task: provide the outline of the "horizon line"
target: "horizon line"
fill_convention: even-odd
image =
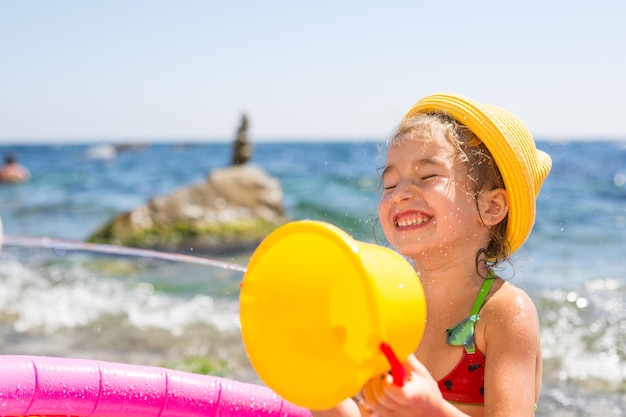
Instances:
[[[225,144],[232,143],[235,139],[218,138],[184,137],[177,138],[157,137],[149,138],[145,137],[129,138],[100,138],[92,137],[90,138],[0,138],[0,146],[59,145],[136,145],[163,144]],[[292,143],[321,143],[374,142],[383,143],[388,139],[384,138],[360,137],[304,137],[276,137],[272,138],[266,137],[250,140],[251,144]],[[626,141],[626,137],[610,137],[606,136],[590,137],[535,137],[535,142],[617,142]]]

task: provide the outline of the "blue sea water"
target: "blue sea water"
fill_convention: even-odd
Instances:
[[[248,362],[240,338],[238,316],[238,287],[243,273],[221,268],[142,257],[99,254],[84,251],[5,245],[0,254],[0,353],[79,357],[155,365],[160,365],[196,355],[226,359],[232,366],[230,377],[260,383]],[[538,147],[551,154],[554,165],[537,201],[538,213],[532,236],[514,257],[508,272],[514,284],[525,289],[536,303],[541,317],[544,364],[544,384],[537,416],[626,416],[626,142],[581,142],[539,142]],[[0,147],[1,155],[12,150],[33,175],[29,183],[0,186],[0,211],[6,235],[41,237],[82,241],[116,214],[143,204],[151,198],[200,181],[212,170],[227,165],[232,147],[228,143],[202,144],[163,143],[120,149],[90,145],[37,145]],[[284,206],[291,219],[315,219],[334,223],[362,241],[385,243],[375,221],[379,192],[377,170],[383,163],[383,155],[376,142],[312,143],[255,143],[252,161],[280,180],[284,193]],[[218,259],[244,266],[250,254],[243,253]]]

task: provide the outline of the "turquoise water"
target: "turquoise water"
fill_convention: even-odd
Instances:
[[[206,266],[160,260],[147,257],[110,255],[63,249],[5,246],[0,254],[0,315],[1,353],[80,357],[157,365],[196,355],[227,359],[233,366],[231,378],[259,382],[248,362],[240,339],[238,317],[238,291],[242,272]],[[626,405],[626,143],[610,142],[539,143],[540,148],[552,154],[554,165],[538,200],[538,216],[532,236],[515,257],[508,272],[515,284],[525,289],[535,301],[541,315],[544,356],[544,387],[537,416],[622,416]],[[211,170],[228,164],[231,144],[160,144],[118,152],[113,159],[100,159],[89,146],[40,146],[0,147],[0,152],[16,151],[20,161],[33,172],[30,183],[0,187],[0,215],[7,235],[44,237],[81,241],[119,212],[129,210],[151,198],[204,179]],[[378,194],[377,169],[384,161],[376,143],[290,143],[256,144],[252,161],[279,179],[283,187],[285,207],[291,219],[316,219],[336,224],[360,240],[385,243],[375,223]],[[219,259],[245,267],[249,253]]]

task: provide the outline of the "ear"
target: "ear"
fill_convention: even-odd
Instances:
[[[508,193],[502,188],[497,188],[482,193],[479,206],[481,211],[481,218],[486,226],[493,226],[498,224],[505,218],[508,213]]]

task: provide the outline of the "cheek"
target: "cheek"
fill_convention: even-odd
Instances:
[[[379,203],[378,208],[378,216],[380,225],[385,237],[389,240],[394,229],[396,228],[391,219],[391,209],[389,203],[385,201],[384,196]]]
[[[387,196],[382,196],[378,204],[378,216],[381,222],[387,222],[390,212],[390,206],[389,197]]]

